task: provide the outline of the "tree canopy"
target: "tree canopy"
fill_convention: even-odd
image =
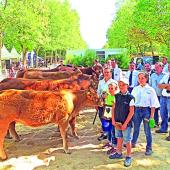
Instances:
[[[81,36],[80,31],[79,17],[76,11],[71,8],[69,1],[65,0],[66,1],[58,0],[26,0],[22,1],[20,0],[7,0],[5,1],[1,1],[0,8],[0,41],[6,45],[8,49],[12,49],[12,46],[16,48],[18,52],[23,52],[24,57],[27,51],[43,49],[45,51],[51,51],[56,52],[59,48],[60,50],[75,49],[82,49],[86,48],[86,44]]]
[[[131,54],[138,53],[144,54],[144,52],[152,52],[152,56],[158,53],[160,55],[170,55],[170,1],[168,0],[125,0],[117,12],[117,14],[107,32],[108,43],[108,48],[127,48]]]

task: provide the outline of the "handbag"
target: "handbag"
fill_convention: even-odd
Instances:
[[[112,119],[112,106],[109,106],[105,105],[104,107],[103,118],[108,120]]]

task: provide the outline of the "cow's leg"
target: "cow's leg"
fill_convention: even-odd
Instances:
[[[7,158],[7,156],[4,150],[4,139],[8,129],[8,124],[9,126],[8,122],[2,121],[0,121],[0,159],[2,160],[6,160]]]
[[[65,153],[70,154],[71,153],[68,149],[67,133],[68,129],[68,120],[63,120],[58,123],[61,135],[63,142],[63,148]]]
[[[69,122],[71,128],[72,134],[76,139],[79,139],[79,137],[77,133],[76,122],[76,117],[75,117],[71,118],[71,120]]]
[[[10,134],[9,130],[7,130],[7,134],[6,134],[5,138],[9,139],[13,139],[12,138]]]
[[[10,123],[9,128],[10,133],[16,142],[20,141],[20,138],[15,129],[15,124],[17,123],[13,121],[13,122]]]

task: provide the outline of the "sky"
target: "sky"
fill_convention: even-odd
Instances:
[[[101,48],[105,45],[106,41],[106,33],[108,28],[111,24],[113,18],[115,14],[115,8],[116,10],[115,3],[116,0],[70,0],[72,8],[75,9],[78,13],[80,17],[80,30],[83,38],[86,42],[87,43],[89,48],[96,49]]]

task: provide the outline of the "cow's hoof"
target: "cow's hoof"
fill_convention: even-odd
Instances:
[[[16,137],[15,142],[18,142],[22,140],[19,138],[17,138]]]
[[[9,135],[6,135],[5,138],[7,139],[11,139],[13,138]]]
[[[0,161],[4,161],[8,159],[9,158],[5,155],[6,156],[1,156],[0,159]]]
[[[64,153],[69,154],[71,154],[71,151],[69,150],[64,150]]]
[[[76,139],[80,139],[78,135],[74,135],[72,136]]]

